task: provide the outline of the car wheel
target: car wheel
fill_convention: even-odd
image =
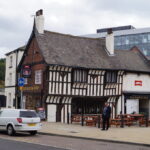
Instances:
[[[8,135],[13,136],[15,133],[15,131],[12,125],[8,125],[7,129],[7,133]]]
[[[32,135],[36,135],[37,133],[37,131],[30,131],[31,136]]]

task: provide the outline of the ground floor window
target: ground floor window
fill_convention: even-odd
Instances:
[[[81,114],[83,110],[84,115],[85,114],[101,114],[104,106],[104,103],[108,100],[104,98],[102,99],[98,99],[90,98],[86,99],[82,98],[74,98],[72,101],[72,114]]]

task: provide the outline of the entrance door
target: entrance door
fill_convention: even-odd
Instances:
[[[56,122],[61,122],[61,114],[62,106],[64,106],[59,104],[57,105],[56,118]]]
[[[149,115],[149,100],[147,99],[140,99],[139,103],[139,107],[140,113],[144,114],[145,115]]]
[[[126,102],[127,106],[127,114],[130,114],[134,112],[137,113],[139,113],[139,100],[137,99],[127,99],[127,104]]]

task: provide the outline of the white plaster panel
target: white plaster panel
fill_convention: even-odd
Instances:
[[[47,115],[47,121],[50,122],[56,122],[56,105],[47,105],[48,114]]]

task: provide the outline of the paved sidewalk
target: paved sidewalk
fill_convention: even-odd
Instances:
[[[82,126],[77,124],[71,124],[53,123],[43,122],[43,126],[41,130],[39,131],[42,133],[56,135],[72,136],[76,137],[93,139],[102,140],[114,141],[132,143],[148,144],[150,147],[150,127],[135,127],[137,126],[131,127],[127,127],[123,128],[117,127],[112,127],[107,131],[102,131],[99,129],[95,127]]]

